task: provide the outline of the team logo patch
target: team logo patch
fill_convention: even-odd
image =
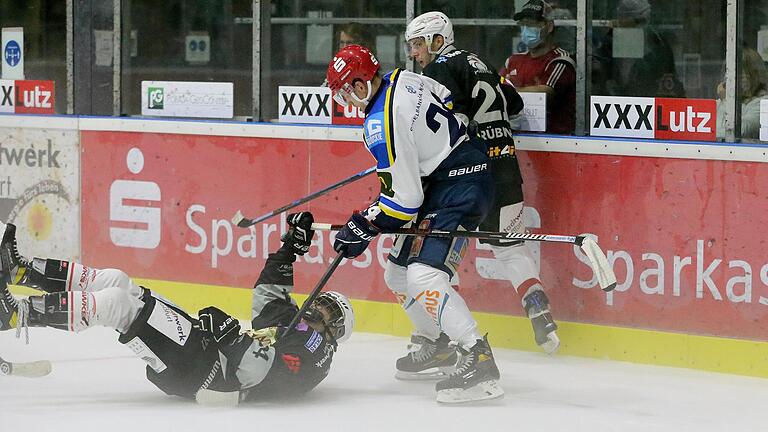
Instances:
[[[298,356],[291,354],[282,354],[282,358],[287,367],[292,373],[297,374],[299,373],[301,366],[301,360]]]
[[[305,348],[311,352],[314,353],[320,345],[322,343],[323,339],[322,335],[321,335],[314,330],[312,334],[305,344]]]

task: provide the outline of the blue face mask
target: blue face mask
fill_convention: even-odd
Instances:
[[[521,34],[522,42],[530,48],[534,48],[539,45],[540,45],[542,41],[541,36],[541,28],[537,27],[521,26]]]

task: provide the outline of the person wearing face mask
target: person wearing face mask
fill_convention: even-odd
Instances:
[[[547,111],[546,132],[558,134],[573,134],[575,125],[575,63],[568,52],[556,45],[553,37],[554,23],[551,18],[552,8],[543,0],[530,0],[513,17],[520,24],[522,41],[527,47],[527,51],[509,56],[500,72],[503,77],[512,82],[519,92],[539,92],[547,94]]]

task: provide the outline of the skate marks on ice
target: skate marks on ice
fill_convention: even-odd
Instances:
[[[434,381],[399,381],[394,378],[394,360],[406,352],[407,339],[381,335],[356,334],[340,348],[328,378],[305,397],[289,401],[246,403],[237,408],[204,408],[193,402],[165,395],[145,379],[144,364],[116,340],[116,332],[98,328],[76,335],[49,329],[33,329],[29,347],[13,338],[12,332],[0,333],[0,348],[8,361],[29,361],[44,358],[53,361],[53,373],[33,380],[7,376],[0,383],[0,415],[2,430],[45,431],[186,431],[207,428],[244,430],[258,427],[259,431],[272,426],[327,431],[364,430],[413,430],[428,431],[475,430],[481,425],[483,430],[531,430],[543,428],[561,431],[682,431],[761,430],[768,420],[763,404],[768,398],[768,380],[695,371],[497,349],[493,350],[502,376],[500,383],[507,395],[502,399],[456,406],[440,406],[435,400]]]

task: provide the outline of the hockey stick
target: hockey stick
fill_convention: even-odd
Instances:
[[[603,291],[612,291],[616,286],[616,277],[604,253],[595,241],[584,235],[576,236],[537,234],[473,231],[424,230],[410,228],[408,229],[399,229],[382,232],[382,234],[394,234],[437,237],[444,238],[463,237],[498,240],[523,240],[574,244],[580,247],[588,259],[600,286]],[[325,230],[338,231],[345,226],[322,223],[312,223],[312,230]]]
[[[343,258],[342,254],[338,254],[318,282],[316,286],[307,298],[288,326],[280,336],[280,339],[284,337],[297,325],[301,318],[320,293],[322,289],[330,278],[333,273],[340,263]]]
[[[347,184],[351,183],[364,177],[376,171],[376,167],[372,167],[353,175],[343,180],[290,203],[277,209],[253,219],[246,218],[239,209],[232,219],[232,223],[242,228],[246,228],[256,224],[265,220],[316,198]]]
[[[51,362],[46,360],[31,362],[9,362],[1,358],[0,359],[0,375],[20,376],[21,377],[35,378],[45,376],[51,372],[52,368]]]

